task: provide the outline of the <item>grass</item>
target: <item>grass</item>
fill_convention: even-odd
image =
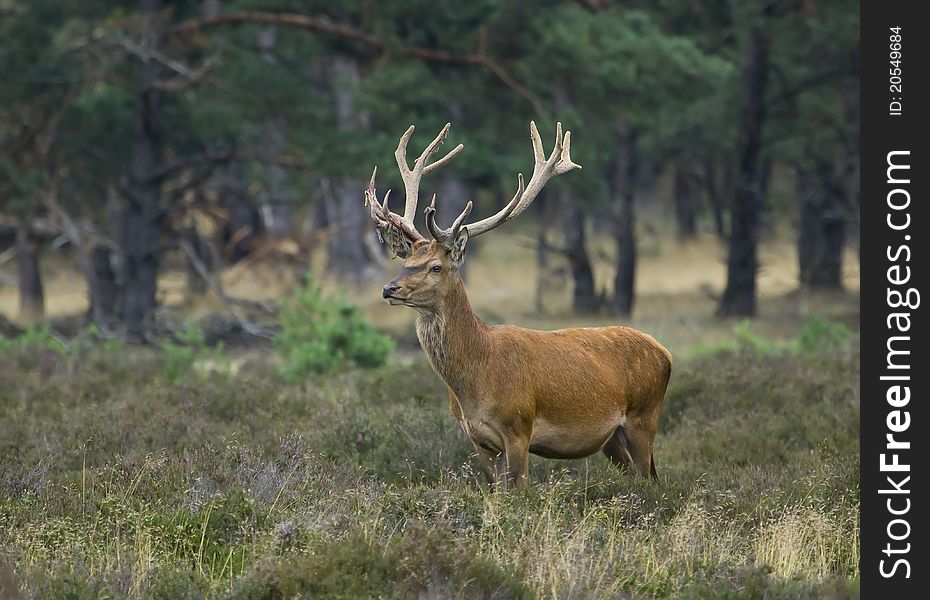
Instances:
[[[104,598],[625,598],[629,597],[726,598],[858,597],[859,557],[858,351],[855,340],[819,324],[821,333],[839,338],[826,347],[806,341],[786,352],[753,338],[741,351],[706,349],[676,363],[657,442],[658,484],[621,475],[601,455],[577,462],[531,458],[531,487],[513,492],[489,493],[480,482],[469,444],[448,411],[443,387],[421,357],[396,357],[388,367],[290,382],[258,354],[239,357],[233,370],[193,369],[178,378],[166,374],[164,353],[97,343],[78,344],[66,352],[38,343],[7,348],[0,357],[0,586],[13,579],[22,597]]]

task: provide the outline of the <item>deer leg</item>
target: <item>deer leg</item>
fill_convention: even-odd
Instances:
[[[634,462],[630,452],[627,440],[625,436],[624,428],[621,424],[614,432],[602,448],[602,451],[620,470],[625,472],[632,468]]]
[[[503,454],[486,449],[473,441],[473,444],[477,452],[482,471],[488,484],[493,489],[500,483],[502,472]]]
[[[450,410],[456,420],[465,432],[463,412],[456,396],[452,389],[448,387],[448,393],[450,401]]]
[[[632,460],[640,474],[647,479],[652,478],[657,480],[653,460],[653,445],[657,427],[651,422],[655,419],[645,419],[631,421],[625,432]]]
[[[507,481],[510,486],[517,487],[527,484],[528,478],[529,439],[516,438],[514,439],[505,439],[504,441],[507,466]]]

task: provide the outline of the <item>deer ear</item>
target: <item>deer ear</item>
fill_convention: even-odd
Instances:
[[[467,227],[462,227],[453,241],[450,249],[451,255],[451,259],[457,268],[463,263],[465,255],[465,249],[469,236]]]

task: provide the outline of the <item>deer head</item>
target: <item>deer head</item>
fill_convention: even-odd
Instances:
[[[525,186],[522,173],[518,175],[518,187],[513,197],[497,214],[466,225],[465,221],[474,207],[470,200],[449,228],[440,228],[436,222],[436,195],[425,210],[427,228],[433,241],[428,240],[414,227],[413,220],[417,209],[420,181],[424,175],[434,172],[449,163],[464,147],[460,144],[439,160],[430,164],[430,158],[444,141],[451,127],[448,123],[416,160],[412,169],[408,165],[406,154],[407,146],[415,128],[411,125],[400,139],[394,154],[405,185],[406,197],[403,215],[391,212],[388,205],[390,190],[379,203],[375,189],[376,166],[365,194],[365,203],[369,207],[380,241],[388,246],[392,254],[405,259],[404,267],[398,275],[382,289],[382,295],[392,304],[402,304],[420,309],[432,309],[442,293],[458,279],[458,270],[464,259],[466,245],[469,239],[488,232],[523,213],[550,179],[582,166],[573,163],[570,156],[571,132],[562,132],[561,123],[557,123],[555,145],[549,156],[545,156],[541,139],[535,123],[530,122],[530,132],[535,162],[532,176]]]

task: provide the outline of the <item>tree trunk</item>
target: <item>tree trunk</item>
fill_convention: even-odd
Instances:
[[[832,162],[826,161],[818,165],[816,173],[810,173],[799,169],[796,174],[796,184],[800,207],[798,251],[801,286],[812,288],[842,290],[842,263],[846,232],[846,219],[842,185]]]
[[[843,157],[841,163],[841,179],[843,183],[849,241],[859,256],[861,251],[860,230],[860,183],[859,168],[860,148],[859,127],[845,128]],[[858,91],[859,78],[850,78],[844,84],[844,115],[847,123],[859,124],[860,119],[860,99]]]
[[[759,200],[760,213],[759,218],[760,232],[768,236],[774,234],[775,223],[774,220],[774,213],[769,194],[770,183],[774,165],[772,158],[767,156],[761,162],[759,180],[760,199]]]
[[[157,281],[159,269],[158,244],[161,231],[161,213],[160,208],[161,182],[153,176],[162,163],[163,136],[161,120],[162,94],[153,85],[159,77],[162,68],[156,60],[140,62],[138,66],[138,90],[136,98],[136,111],[131,151],[128,197],[123,207],[119,243],[123,255],[124,277],[121,322],[122,332],[128,340],[140,341],[146,338],[156,306]],[[140,0],[139,8],[145,40],[151,47],[158,48],[158,22],[162,5],[161,0]]]
[[[16,248],[18,263],[19,317],[20,322],[26,325],[34,325],[42,321],[45,315],[44,290],[41,275],[36,241],[26,226],[22,225],[17,229],[16,238]]]
[[[561,186],[556,193],[561,214],[563,215],[563,229],[565,237],[565,250],[573,280],[573,310],[577,313],[585,313],[595,311],[599,303],[596,292],[591,262],[586,247],[586,239],[584,213],[569,189]],[[556,111],[559,115],[567,110],[574,104],[570,82],[563,75],[555,78],[553,90]]]
[[[568,260],[573,280],[573,298],[572,303],[573,311],[577,313],[590,313],[597,309],[599,303],[595,287],[592,267],[586,245],[586,238],[584,214],[568,188],[563,187],[558,192],[562,213],[565,217],[564,226],[566,256]]]
[[[88,280],[90,284],[90,308],[88,312],[92,321],[104,330],[109,331],[115,323],[119,322],[121,312],[121,297],[122,287],[119,276],[121,269],[114,268],[114,251],[109,247],[99,243],[93,249],[90,255]]]
[[[534,304],[535,310],[538,315],[545,315],[545,294],[550,287],[553,276],[550,258],[550,247],[549,234],[553,226],[557,221],[557,211],[558,207],[544,188],[538,195],[533,204],[538,216],[537,243],[536,241],[537,277]]]
[[[363,182],[355,177],[339,176],[328,188],[325,200],[327,221],[329,228],[327,269],[339,277],[359,281],[372,263],[361,240],[364,235],[374,235],[367,210],[362,201]],[[357,135],[364,125],[354,105],[355,95],[358,89],[360,76],[357,60],[338,56],[332,59],[328,75],[334,101],[338,130],[348,135]]]
[[[687,172],[682,164],[676,164],[674,174],[674,193],[677,224],[677,232],[679,240],[683,241],[693,239],[696,235],[696,208]]]
[[[370,221],[366,215],[357,208],[364,205],[359,200],[360,192],[363,188],[362,181],[348,177],[339,177],[328,188],[325,198],[325,208],[328,231],[328,242],[327,269],[337,277],[358,282],[362,280],[370,260],[360,237],[369,233]]]
[[[726,288],[717,311],[718,316],[753,316],[756,312],[756,288],[758,232],[762,177],[760,161],[763,127],[765,120],[765,97],[768,81],[769,59],[768,21],[773,11],[771,2],[764,0],[758,17],[752,27],[748,49],[744,80],[745,86],[737,149],[738,163],[733,191],[731,227]]]
[[[614,234],[617,248],[617,261],[613,297],[610,304],[610,314],[628,318],[632,313],[635,299],[635,278],[637,259],[635,232],[635,199],[639,160],[637,141],[638,133],[635,128],[625,124],[620,129],[618,143],[620,150],[611,177],[611,197],[620,199]]]
[[[716,234],[721,238],[725,237],[724,213],[723,202],[717,182],[717,175],[716,170],[711,158],[705,158],[703,164],[703,171],[704,187],[713,213],[715,229]]]

